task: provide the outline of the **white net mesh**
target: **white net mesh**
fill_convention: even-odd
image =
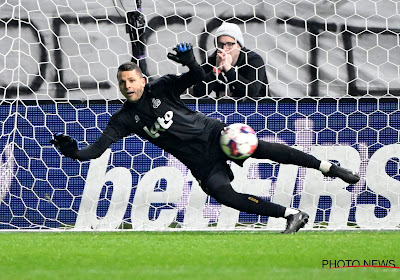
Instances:
[[[137,136],[131,136],[115,144],[101,158],[88,162],[78,162],[62,157],[48,142],[54,133],[64,132],[76,138],[82,147],[93,142],[104,128],[111,114],[119,108],[123,97],[118,91],[116,76],[118,66],[123,62],[133,60],[139,63],[149,81],[170,73],[181,73],[188,70],[167,59],[167,54],[177,42],[185,41],[194,44],[197,60],[204,65],[210,64],[208,58],[215,50],[215,31],[223,21],[237,23],[243,34],[244,46],[264,59],[268,82],[264,98],[247,98],[219,97],[214,93],[194,98],[190,89],[183,97],[189,107],[228,123],[242,122],[252,126],[260,138],[286,144],[360,172],[362,180],[354,186],[349,186],[339,180],[328,180],[312,170],[262,161],[248,160],[242,169],[232,163],[235,179],[232,184],[236,190],[258,195],[283,205],[299,207],[311,215],[310,228],[351,229],[374,228],[378,229],[397,228],[400,223],[399,142],[400,117],[398,111],[400,50],[399,45],[400,8],[398,1],[312,1],[273,0],[263,1],[191,1],[143,0],[139,14],[136,0],[101,0],[83,1],[48,0],[40,1],[7,0],[0,3],[0,124],[2,131],[0,138],[0,229],[34,229],[55,228],[98,229],[133,228],[138,230],[178,228],[193,229],[217,228],[222,229],[249,228],[283,229],[285,220],[250,215],[222,206],[203,192],[188,170],[173,157]]]

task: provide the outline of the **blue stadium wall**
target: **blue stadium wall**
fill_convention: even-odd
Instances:
[[[0,122],[2,129],[0,143],[3,150],[1,163],[3,196],[0,206],[0,229],[11,229],[22,228],[27,229],[56,228],[73,226],[76,222],[90,162],[79,162],[64,157],[50,145],[49,141],[54,133],[63,132],[75,137],[82,146],[93,142],[105,127],[111,114],[120,107],[120,102],[63,102],[3,101],[0,105]],[[314,146],[319,145],[341,145],[350,146],[360,152],[366,153],[366,162],[377,151],[385,146],[399,143],[400,116],[398,98],[354,98],[332,99],[324,98],[314,99],[304,98],[302,99],[271,99],[242,102],[187,100],[188,106],[212,117],[216,117],[228,123],[246,123],[253,127],[260,138],[271,139],[290,145]],[[151,169],[169,164],[167,156],[161,149],[134,136],[112,145],[112,153],[107,170],[116,167],[124,167],[130,170],[132,177],[132,189],[124,217],[124,223],[131,224],[132,204],[140,177]],[[350,206],[348,222],[356,224],[355,214],[358,204],[372,204],[376,218],[384,218],[392,208],[391,201],[373,191],[365,184]],[[98,220],[104,217],[109,209],[113,185],[108,182],[102,188],[97,209]],[[328,222],[332,200],[328,197],[321,197],[316,215],[315,222]],[[10,182],[4,179],[6,158],[5,147],[13,143],[13,152],[12,177]],[[269,164],[260,165],[260,179],[276,181],[278,169]],[[400,180],[399,169],[399,158],[394,157],[386,163],[386,174],[396,180]],[[148,215],[149,219],[156,220],[161,212],[175,206],[159,203],[150,208]],[[240,213],[239,223],[267,222],[269,218]],[[294,206],[298,206],[302,195],[294,187],[293,197]],[[175,219],[178,224],[184,220],[185,211],[179,211]],[[305,120],[310,124],[302,128],[295,127],[299,120]],[[298,134],[305,135],[307,139],[300,139]],[[169,186],[161,182],[161,189]],[[353,186],[348,186],[347,191],[352,192]],[[211,199],[210,204],[218,204]]]

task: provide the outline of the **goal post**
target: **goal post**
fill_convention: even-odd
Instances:
[[[114,144],[98,159],[81,162],[63,157],[49,142],[55,132],[67,133],[76,139],[81,147],[94,142],[123,101],[116,80],[117,67],[122,63],[134,59],[139,61],[149,82],[168,73],[180,74],[188,69],[168,60],[165,56],[177,42],[186,41],[193,44],[196,57],[203,65],[215,48],[214,32],[223,21],[236,23],[242,31],[246,48],[254,51],[264,59],[268,79],[267,98],[218,98],[214,95],[194,97],[189,90],[181,97],[190,108],[229,123],[246,123],[254,129],[260,139],[282,143],[359,172],[362,180],[353,186],[338,179],[328,179],[319,172],[291,165],[284,165],[265,160],[247,159],[243,167],[230,163],[235,177],[232,185],[235,190],[256,195],[277,203],[302,209],[310,215],[309,230],[399,229],[400,220],[400,145],[399,141],[400,119],[398,94],[400,89],[398,35],[398,5],[392,1],[350,1],[343,3],[324,1],[279,1],[275,0],[223,2],[217,1],[190,1],[142,0],[140,14],[134,0],[108,1],[21,1],[7,0],[0,5],[0,213],[0,230],[115,230],[119,229],[148,230],[239,230],[243,229],[282,230],[286,220],[242,213],[222,205],[204,193],[188,169],[173,156],[137,136],[132,135]],[[138,13],[144,17],[135,22]]]

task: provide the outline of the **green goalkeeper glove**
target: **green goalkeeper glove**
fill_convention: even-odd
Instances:
[[[185,66],[186,66],[190,67],[197,63],[193,52],[193,48],[192,44],[183,42],[178,44],[172,49],[176,52],[176,54],[170,53],[167,54],[167,57],[172,60]]]
[[[78,147],[77,141],[68,135],[60,133],[58,133],[54,135],[54,139],[50,140],[51,145],[52,144],[59,149],[64,156],[74,159],[76,159],[75,153],[79,150]]]

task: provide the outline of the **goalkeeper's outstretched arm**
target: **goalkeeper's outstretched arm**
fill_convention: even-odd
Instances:
[[[92,144],[85,147],[86,148],[79,149],[76,140],[69,136],[65,134],[55,134],[53,139],[49,142],[56,146],[61,152],[65,156],[74,159],[81,160],[81,161],[93,159],[100,157],[104,152],[113,142],[111,139],[103,134]]]

